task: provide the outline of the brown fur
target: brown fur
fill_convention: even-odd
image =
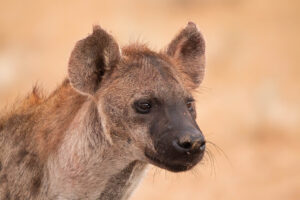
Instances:
[[[170,44],[166,51],[158,53],[152,51],[145,45],[133,44],[123,48],[122,53],[113,37],[97,26],[91,35],[77,43],[71,55],[69,63],[69,77],[52,93],[48,96],[43,95],[35,86],[32,92],[9,112],[4,114],[0,118],[0,199],[127,199],[135,186],[149,161],[145,156],[145,149],[155,151],[149,132],[149,123],[145,116],[137,115],[132,107],[134,99],[145,96],[158,98],[163,102],[173,102],[177,105],[187,98],[192,97],[192,92],[202,81],[204,69],[204,42],[200,33],[193,23],[189,23]]]
[[[7,177],[9,184],[10,182],[17,192],[18,188],[28,192],[30,195],[23,196],[23,194],[11,194],[12,199],[17,198],[17,196],[25,198],[35,197],[41,186],[43,176],[43,168],[50,153],[54,153],[63,138],[66,129],[72,120],[74,115],[87,97],[80,96],[72,89],[66,80],[62,86],[47,98],[40,95],[36,86],[30,95],[28,95],[20,105],[17,105],[15,109],[2,118],[0,125],[2,128],[0,137],[1,147],[1,152],[5,152],[7,157],[6,159],[3,158],[4,154],[0,153],[3,168],[0,174]],[[23,174],[22,178],[14,179],[21,175],[17,173]],[[70,104],[74,106],[66,106],[63,104]],[[4,175],[2,171],[7,171]],[[20,181],[24,178],[24,182]],[[32,179],[27,178],[32,177]]]

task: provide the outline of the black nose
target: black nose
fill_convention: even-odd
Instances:
[[[173,140],[173,145],[177,151],[181,152],[192,153],[203,153],[205,150],[206,143],[204,138],[202,134],[184,134],[176,140],[174,142]]]

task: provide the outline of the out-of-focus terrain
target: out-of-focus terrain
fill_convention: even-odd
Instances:
[[[217,145],[221,150],[211,144],[207,146],[211,153],[196,169],[185,173],[173,174],[152,166],[131,200],[151,200],[155,199],[172,200],[236,200],[240,199],[247,200],[259,199],[268,200],[300,200],[300,41],[300,1],[294,0],[197,0],[182,0],[84,1],[6,1],[0,0],[0,108],[28,92],[33,84],[38,83],[47,91],[53,90],[66,76],[68,58],[75,42],[91,32],[93,24],[99,24],[112,33],[122,45],[139,40],[146,42],[154,49],[164,48],[177,32],[181,28],[190,20],[195,22],[202,31],[207,43],[207,67],[205,80],[197,95],[198,105],[198,122],[207,139]]]

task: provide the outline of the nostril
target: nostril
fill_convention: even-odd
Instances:
[[[197,153],[204,152],[206,147],[206,143],[204,139],[203,138],[197,139],[199,138],[193,139],[195,138],[181,138],[177,140],[175,140],[173,141],[173,145],[177,151],[182,152]]]
[[[188,150],[191,149],[192,145],[192,143],[188,141],[187,141],[180,143],[179,141],[179,146],[183,148]]]

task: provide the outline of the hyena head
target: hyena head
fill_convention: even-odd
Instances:
[[[192,93],[201,83],[204,73],[204,57],[205,45],[201,34],[194,23],[189,22],[187,26],[171,41],[166,50],[157,53],[140,44],[133,44],[123,48],[122,53],[113,37],[98,26],[94,27],[93,33],[77,43],[71,55],[69,66],[69,77],[71,84],[78,92],[90,96],[96,102],[102,126],[102,134],[107,136],[113,142],[122,141],[128,145],[124,151],[130,151],[134,149],[133,159],[145,161],[174,172],[189,170],[200,161],[205,151],[205,140],[195,120],[196,116],[195,103]]]

